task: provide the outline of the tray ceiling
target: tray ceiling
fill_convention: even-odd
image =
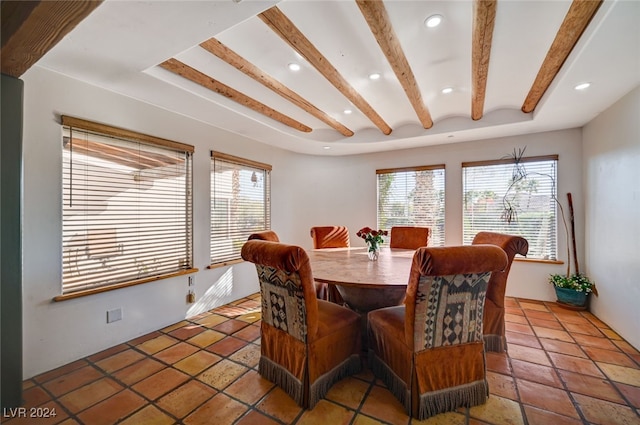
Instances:
[[[582,126],[640,83],[640,1],[408,1],[404,0],[370,1],[341,0],[335,1],[290,0],[276,1],[105,1],[39,61],[38,65],[274,146],[305,153],[324,155],[352,154],[456,142]],[[440,14],[441,25],[431,28],[425,25],[426,18]],[[574,90],[575,85],[586,82],[592,83],[586,90]],[[292,72],[288,65],[297,64],[301,69]],[[375,80],[368,78],[373,72],[381,76]]]

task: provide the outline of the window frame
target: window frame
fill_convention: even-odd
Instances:
[[[207,268],[211,269],[244,262],[240,255],[241,244],[236,248],[232,247],[234,243],[237,245],[244,242],[251,233],[266,230],[271,230],[271,178],[272,166],[269,164],[232,155],[217,151],[211,149],[210,178],[210,253],[209,258],[210,264]],[[231,198],[218,198],[216,194],[218,189],[224,192],[223,187],[217,188],[216,171],[218,163],[222,166],[230,167],[239,171],[248,170],[262,172],[262,181],[264,182],[262,203],[264,211],[264,226],[255,227],[245,232],[233,230],[233,220],[229,211],[224,231],[232,245],[231,249],[216,250],[214,239],[216,221],[214,217],[214,207],[217,201],[226,200],[228,212]],[[214,258],[217,252],[225,256]]]
[[[559,264],[563,262],[558,259],[559,253],[559,221],[561,218],[562,210],[557,197],[558,189],[558,177],[559,155],[553,154],[551,155],[544,155],[524,157],[516,159],[512,157],[490,160],[464,162],[461,164],[462,168],[462,233],[463,243],[469,243],[473,239],[473,235],[479,231],[493,231],[503,233],[508,233],[522,236],[529,240],[530,246],[529,252],[526,257],[519,256],[514,259],[524,261]],[[547,214],[553,214],[549,221],[553,227],[551,236],[543,245],[549,246],[548,259],[543,256],[532,256],[533,238],[516,230],[488,229],[478,229],[467,235],[467,230],[465,225],[467,196],[465,170],[478,167],[511,166],[521,164],[526,168],[526,164],[550,162],[553,161],[553,175],[540,174],[536,172],[537,175],[546,177],[550,180],[545,180],[551,189],[542,195],[549,197],[548,204],[551,205],[546,211]],[[516,214],[531,213],[531,209],[520,210],[516,210]],[[504,199],[502,195],[499,199]],[[510,183],[507,179],[506,183]],[[498,190],[495,192],[502,192]]]
[[[392,226],[388,226],[388,229],[381,225],[381,220],[380,213],[381,209],[380,202],[380,175],[391,174],[426,171],[442,171],[442,196],[441,203],[438,207],[442,213],[436,220],[442,222],[442,231],[434,230],[434,226],[428,223],[397,223],[396,226],[408,226],[412,225],[431,228],[429,239],[429,246],[444,246],[445,242],[446,222],[446,164],[436,164],[432,165],[415,166],[381,169],[376,169],[376,212],[377,216],[376,221],[377,228],[390,231]],[[433,244],[434,234],[439,240],[437,244]],[[384,243],[389,244],[389,238]]]
[[[125,263],[119,271],[126,275],[121,279],[111,279],[113,282],[101,281],[86,284],[82,289],[82,284],[71,281],[66,282],[69,287],[65,289],[65,273],[70,274],[68,267],[73,267],[70,262],[65,265],[65,227],[72,226],[66,230],[68,238],[70,232],[76,230],[72,220],[65,226],[65,190],[62,191],[63,210],[61,239],[63,248],[62,267],[61,294],[54,297],[54,301],[60,301],[113,290],[196,272],[199,270],[193,267],[193,175],[192,156],[195,148],[191,145],[160,138],[137,132],[73,117],[62,115],[61,120],[62,129],[69,130],[72,145],[74,130],[87,137],[87,146],[89,142],[89,134],[99,139],[117,141],[114,145],[121,143],[130,143],[147,146],[151,149],[157,149],[166,151],[168,155],[184,155],[184,208],[183,213],[185,218],[184,231],[184,245],[180,247],[180,252],[184,252],[185,258],[181,257],[174,267],[165,268],[157,274],[146,272],[140,278],[133,278],[131,262]],[[113,225],[113,235],[102,238],[115,242],[118,229],[117,224],[109,221],[102,216],[101,227],[103,234],[108,232]],[[83,230],[86,232],[84,250],[89,253],[91,236],[97,230],[88,224]],[[65,160],[63,155],[62,163],[63,181],[66,170],[70,173],[69,179],[73,178],[72,169],[68,170],[73,164],[65,165]],[[129,156],[126,161],[142,166],[140,155],[137,160]],[[143,203],[132,204],[132,214],[136,214]],[[105,183],[106,177],[100,176],[90,182]],[[87,269],[99,271],[99,266],[95,264]],[[82,250],[82,241],[78,248],[71,247],[68,249]],[[69,190],[73,190],[73,180],[69,181]],[[90,188],[84,191],[89,194],[96,190]],[[109,161],[116,165],[119,161]],[[100,249],[105,250],[104,243]],[[103,228],[106,224],[110,229]],[[106,264],[102,262],[102,269]],[[100,272],[95,274],[100,277]],[[91,167],[99,167],[95,164]],[[88,206],[94,205],[88,202]],[[97,154],[95,158],[100,159]],[[63,140],[63,150],[65,149]]]

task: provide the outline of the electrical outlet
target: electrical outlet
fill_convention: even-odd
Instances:
[[[188,284],[189,286],[193,286],[195,284],[195,280],[194,276],[189,276],[188,279]]]
[[[107,311],[107,323],[111,323],[117,321],[122,320],[122,310],[123,309],[120,308],[116,309]]]

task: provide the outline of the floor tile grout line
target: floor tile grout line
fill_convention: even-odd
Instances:
[[[152,374],[130,384],[125,383],[118,378],[114,376],[115,373],[125,369],[153,356],[142,351],[143,350],[135,349],[146,357],[112,372],[102,370],[103,374],[117,382],[119,384],[123,386],[123,389],[117,393],[119,393],[128,390],[142,398],[145,402],[141,407],[135,410],[125,417],[119,419],[119,422],[127,419],[133,416],[148,406],[151,405],[168,415],[174,420],[178,420],[174,415],[160,407],[157,403],[160,399],[174,390],[172,390],[167,393],[157,397],[155,401],[150,399],[139,391],[133,388],[133,386],[158,373],[158,370]],[[114,396],[115,394],[91,406],[84,409],[76,414],[76,418],[81,424],[82,422],[77,416],[95,406]],[[164,362],[162,370],[166,370],[170,365],[165,364]],[[130,348],[134,349],[136,347],[130,345]],[[95,365],[99,370],[100,366]],[[154,358],[153,360],[159,361]]]
[[[172,420],[181,422],[183,422],[170,412],[162,408],[158,403],[161,399],[191,381],[197,382],[208,386],[217,392],[198,405],[186,415],[183,417],[185,418],[194,413],[199,408],[218,394],[223,393],[223,390],[219,390],[205,382],[201,381],[194,376],[176,368],[173,365],[178,362],[171,364],[155,357],[155,355],[182,342],[188,343],[198,349],[198,351],[204,351],[213,344],[206,347],[200,347],[190,343],[186,340],[181,340],[174,337],[177,341],[177,342],[155,353],[148,353],[136,347],[137,346],[155,338],[152,338],[134,345],[130,344],[129,341],[125,343],[131,348],[142,354],[147,358],[159,362],[164,365],[163,371],[170,368],[189,376],[189,379],[152,400],[152,399],[132,387],[158,373],[158,371],[144,378],[129,385],[112,376],[112,373],[102,370],[99,366],[95,365],[103,374],[107,375],[120,384],[124,385],[123,389],[120,392],[124,391],[124,389],[128,389],[148,402],[134,411],[129,415],[123,418],[119,420],[125,420],[128,418],[133,416],[148,406],[151,405],[158,409],[162,412],[170,416]],[[144,360],[144,358],[112,372],[115,373]],[[159,333],[170,336],[171,335],[160,330]],[[230,334],[226,334],[220,341],[221,341],[228,336],[232,336]],[[87,407],[78,413],[88,410],[91,407]],[[238,362],[234,362],[246,367],[248,366]],[[101,401],[91,406],[92,407],[105,400],[101,400]],[[247,368],[246,373],[253,368]],[[198,373],[198,375],[205,371],[206,369]],[[223,359],[227,356],[219,356]],[[197,324],[201,327],[205,325]],[[252,343],[248,342],[247,345]],[[119,354],[118,352],[113,355]],[[229,396],[226,392],[225,395]],[[228,360],[232,361],[234,360],[230,359]],[[231,382],[227,387],[231,385]],[[235,352],[230,354],[231,355],[235,353]],[[110,356],[104,359],[111,357]]]
[[[149,405],[152,405],[168,415],[174,420],[178,420],[178,418],[158,405],[159,400],[190,381],[195,381],[211,387],[216,393],[221,393],[221,391],[199,380],[194,376],[172,366],[177,362],[170,364],[162,360],[155,357],[155,355],[184,341],[177,339],[177,342],[168,347],[155,353],[148,353],[136,347],[145,342],[141,342],[135,345],[130,344],[129,341],[124,343],[129,346],[129,349],[133,349],[145,357],[127,365],[111,372],[105,370],[93,362],[87,359],[86,361],[94,366],[98,371],[116,381],[118,384],[123,385],[123,389],[112,395],[109,398],[116,394],[128,389],[141,397],[147,402],[141,407],[120,420],[124,420],[134,415]],[[164,366],[162,370],[170,368],[188,376],[189,379],[168,391],[160,395],[153,400],[133,387],[139,383],[157,374],[157,372],[130,384],[127,384],[116,377],[113,374],[136,364],[144,360],[145,358],[160,362]],[[97,405],[106,400],[104,399],[76,413],[79,414]],[[215,396],[215,394],[192,410],[189,414],[191,414],[209,400]],[[197,348],[199,351],[206,350],[207,347],[200,347],[190,344]],[[122,353],[122,351],[99,360],[104,360],[118,354]],[[90,384],[88,383],[65,394],[66,394]],[[75,415],[73,419],[78,419]],[[150,338],[148,341],[155,338]]]
[[[378,378],[373,374],[373,379],[368,383],[369,385],[362,399],[359,404],[355,414],[352,419],[351,424],[353,424],[357,418],[358,414],[361,414],[367,417],[371,418],[371,416],[363,413],[361,409],[363,408],[366,401],[369,396],[373,390],[376,386],[376,382]],[[387,424],[388,422],[380,420],[379,418],[373,418],[379,422]],[[368,369],[368,364],[369,363],[365,362],[365,367],[373,373],[369,367]],[[408,422],[409,423],[411,422],[411,418]],[[387,387],[382,387],[385,388]]]
[[[157,355],[183,342],[191,345],[198,350],[192,354],[203,351],[206,351],[219,356],[220,360],[225,359],[240,365],[247,369],[239,376],[232,381],[222,390],[218,390],[212,387],[216,393],[200,404],[184,417],[187,417],[218,394],[222,393],[231,398],[236,399],[224,391],[243,376],[256,368],[237,360],[229,358],[251,343],[258,347],[261,345],[255,341],[260,341],[259,337],[249,341],[233,336],[238,332],[260,322],[260,319],[253,322],[245,322],[246,325],[230,333],[220,331],[224,336],[218,341],[205,347],[201,347],[189,342],[172,336],[170,332],[181,328],[187,326],[195,325],[214,330],[212,326],[206,325],[189,320],[185,320],[187,323],[183,326],[174,329],[170,331],[158,330],[150,333],[157,333],[157,335],[141,341],[134,345],[132,341],[136,340],[145,336],[138,337],[124,343],[125,348],[113,353],[109,356],[100,358],[95,361],[88,359],[102,353],[100,352],[76,361],[82,362],[78,367],[77,367],[41,383],[36,380],[37,376],[24,381],[29,381],[33,386],[29,388],[37,388],[43,391],[49,398],[45,403],[53,402],[60,406],[64,409],[70,419],[77,419],[77,415],[71,413],[65,406],[61,404],[60,399],[66,395],[72,392],[105,378],[109,378],[114,380],[120,384],[124,384],[112,375],[146,358],[159,362],[163,365],[163,369],[169,368],[178,369],[172,366],[181,360],[170,363],[155,357]],[[88,382],[80,386],[57,397],[53,397],[53,394],[44,387],[48,382],[55,380],[82,369],[91,364],[102,376],[93,381]],[[616,384],[617,381],[612,381],[607,374],[605,374],[598,363],[605,363],[610,364],[606,361],[602,362],[596,360],[584,351],[584,345],[576,341],[574,332],[564,325],[563,318],[557,315],[557,311],[549,307],[548,303],[542,303],[558,322],[562,324],[563,330],[570,336],[572,341],[570,344],[577,346],[587,359],[595,364],[597,369],[604,377],[601,379],[614,388],[615,393],[620,396],[624,406],[634,411],[636,415],[640,415],[640,410],[633,405]],[[127,349],[132,349],[145,356],[136,362],[132,363],[112,372],[107,372],[95,364],[100,361],[116,355]],[[567,382],[558,371],[566,369],[559,369],[550,358],[549,351],[541,342],[540,337],[533,327],[530,316],[525,313],[525,309],[520,306],[519,308],[529,327],[532,329],[535,340],[545,353],[546,357],[551,361],[552,368],[559,378],[565,392],[569,395],[576,410],[579,414],[584,423],[586,423],[579,405],[573,395],[574,393],[569,390]],[[203,384],[207,384],[195,378],[207,368],[206,368],[194,375],[190,373],[186,373],[189,378],[165,394],[158,396],[154,401],[135,391],[130,387],[159,372],[156,372],[130,385],[124,385],[124,388],[113,394],[110,397],[121,392],[126,388],[131,389],[134,393],[138,394],[147,402],[138,409],[131,413],[127,418],[132,416],[151,405],[157,408],[162,412],[177,420],[174,416],[157,405],[157,401],[184,385],[191,381],[195,381]],[[606,340],[615,345],[615,350],[608,350],[617,353],[622,353],[635,365],[640,364],[632,354],[613,341],[618,341],[610,335],[606,333],[595,323],[591,321],[589,317],[585,317],[581,311],[577,314],[600,332],[599,337],[589,333],[583,334]],[[216,343],[223,342],[227,337],[231,337],[241,339],[244,343],[243,347],[225,355],[220,354],[206,350]],[[165,335],[175,339],[174,343],[154,353],[148,353],[136,347],[145,342],[156,338],[161,335]],[[366,415],[361,410],[372,390],[376,385],[376,381],[374,377],[373,381],[368,381],[368,388],[359,405],[355,410],[338,402],[328,399],[326,400],[332,403],[354,412],[352,423],[359,414]],[[245,403],[238,399],[242,404],[249,407],[236,422],[253,410],[257,410],[268,417],[281,423],[283,422],[266,414],[255,407],[268,394],[272,392],[275,387],[272,387],[261,399],[252,405]],[[247,313],[231,315],[216,313],[214,309],[205,316],[209,316],[216,314],[226,319],[217,325],[227,322]],[[515,378],[514,383],[516,390],[516,395],[521,408],[521,414],[526,425],[528,422],[524,408],[525,404],[522,402]],[[507,355],[507,359],[510,371],[510,377],[514,379],[513,370],[512,358]],[[592,395],[584,394],[578,392],[575,394],[581,394],[602,401],[617,404],[615,403]],[[302,409],[299,413],[293,423],[297,423],[300,419],[306,410]],[[82,410],[78,414],[106,400],[104,399]],[[237,300],[235,308],[247,300]],[[614,363],[609,363],[617,366],[628,367],[624,365],[618,365]],[[581,358],[570,354],[565,355],[572,357]],[[409,418],[409,423],[414,422]],[[113,349],[112,347],[102,351]],[[623,338],[619,341],[625,341]],[[595,345],[594,348],[600,348]],[[580,372],[571,372],[576,373],[580,374]],[[178,370],[182,373],[186,372]],[[358,378],[366,382],[364,379]],[[51,371],[42,374],[50,373]],[[537,311],[533,309],[530,311]]]
[[[528,425],[528,418],[526,413],[525,404],[521,397],[519,385],[515,375],[514,374],[514,368],[512,363],[512,359],[508,352],[509,344],[507,340],[506,345],[507,349],[506,354],[507,362],[509,366],[510,376],[514,384],[514,388],[519,406],[523,422],[523,425]],[[518,304],[518,308],[522,309],[523,316],[528,323],[530,322],[524,311],[520,305],[519,301],[516,298],[516,303]],[[538,337],[532,327],[534,335],[540,344]]]
[[[565,391],[571,400],[573,405],[580,417],[583,423],[588,423],[587,419],[574,396],[575,393],[569,389],[568,385],[559,370],[566,370],[564,369],[558,368],[553,360],[549,355],[547,349],[539,342],[539,337],[536,332],[535,336],[550,360],[552,368],[557,375],[561,382]],[[627,407],[633,406],[620,390],[614,383],[615,381],[610,380],[608,375],[602,371],[597,361],[591,358],[588,353],[584,352],[583,347],[579,344],[577,342],[573,336],[573,332],[565,328],[566,332],[571,336],[574,341],[574,344],[587,356],[586,358],[592,361],[605,378],[596,378],[605,380],[625,402]],[[579,393],[579,394],[607,402],[613,403],[613,402],[591,395]],[[602,333],[605,339],[611,340],[606,334]],[[559,318],[553,313],[557,320],[562,323],[560,318]],[[567,372],[578,373],[569,370]]]
[[[566,386],[547,350],[541,342],[539,336],[535,331],[530,323],[529,318],[524,311],[523,307],[523,312],[530,327],[531,326],[534,333],[534,336],[550,362],[551,368],[563,385],[563,389],[567,394],[571,401],[574,408],[580,417],[583,423],[588,424],[583,415],[579,406],[571,396],[571,393]],[[533,382],[537,384],[548,386],[548,385],[522,378],[519,378],[513,375],[513,366],[511,362],[512,360],[511,356],[507,355],[507,357],[511,370],[518,399],[520,405],[524,423],[528,425],[528,418],[526,414],[525,406],[530,406],[534,408],[540,409],[540,407],[527,404],[522,400],[518,386],[518,380],[521,379],[524,381]],[[550,411],[561,416],[568,418],[570,417],[557,412]]]
[[[558,372],[558,368],[556,364],[553,360],[549,353],[540,340],[539,336],[534,329],[534,333],[538,342],[543,349],[545,354],[549,361],[552,369],[560,381],[563,389],[569,398],[573,407],[578,415],[580,419],[583,423],[588,423],[580,406],[577,402],[573,396],[561,374]],[[570,331],[565,328],[561,320],[550,310],[556,319],[569,335],[573,341],[573,345],[574,344],[578,345],[577,342]]]

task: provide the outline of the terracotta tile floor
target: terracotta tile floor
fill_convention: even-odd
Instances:
[[[24,381],[25,408],[38,407],[55,409],[57,417],[29,422],[18,418],[1,420],[12,425],[24,423],[51,424],[212,424],[324,424],[464,424],[464,412],[452,412],[421,421],[409,419],[396,400],[367,369],[334,385],[326,397],[312,410],[303,410],[279,389],[258,375],[260,310],[259,294],[248,297]],[[513,425],[600,424],[640,424],[640,353],[590,313],[565,310],[552,303],[508,298],[506,319],[509,354],[487,353],[487,362],[491,396],[486,404],[470,410],[471,424]]]

